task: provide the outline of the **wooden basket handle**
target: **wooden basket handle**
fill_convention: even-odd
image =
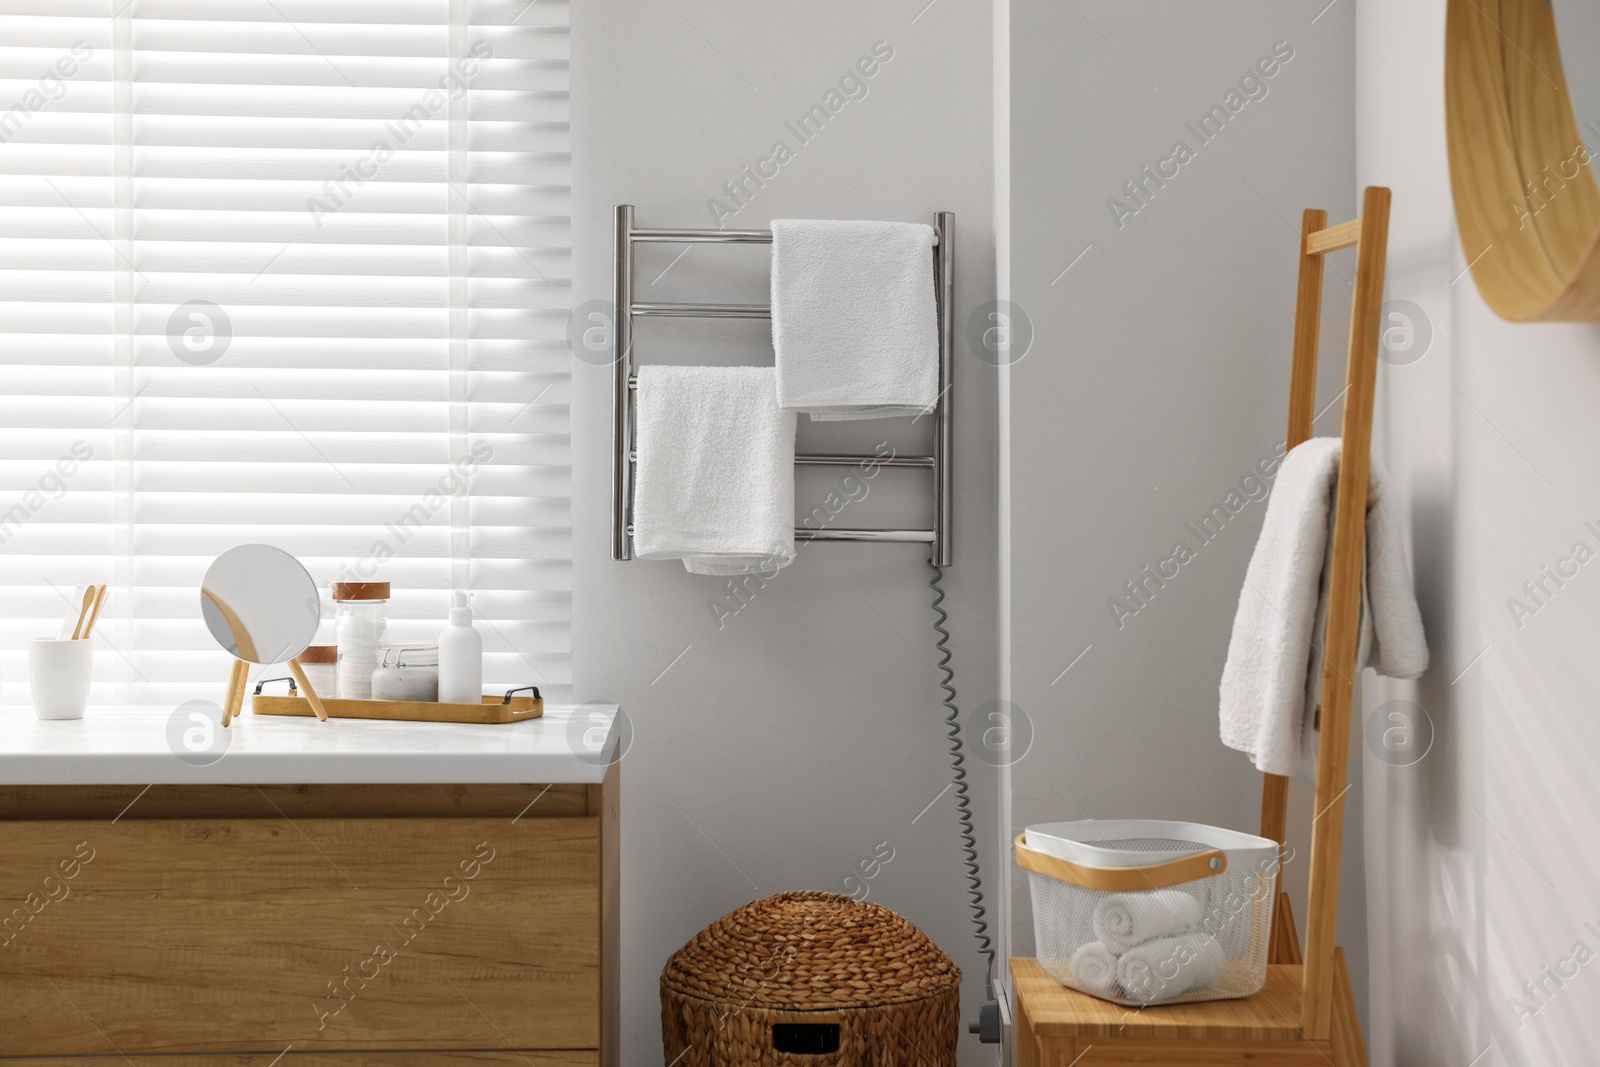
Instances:
[[[1014,843],[1016,863],[1024,869],[1089,889],[1110,892],[1131,892],[1167,888],[1180,883],[1211,877],[1223,873],[1227,868],[1226,854],[1220,850],[1211,850],[1152,865],[1128,867],[1097,867],[1078,864],[1028,847],[1024,842],[1025,835],[1019,833]]]

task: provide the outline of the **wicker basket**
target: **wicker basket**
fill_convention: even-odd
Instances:
[[[914,1067],[955,1067],[959,1020],[959,969],[915,926],[882,906],[822,892],[789,892],[753,902],[726,914],[672,955],[661,975],[662,1022],[666,1061],[682,1067],[748,1067],[752,1065],[805,1065],[809,1067]]]

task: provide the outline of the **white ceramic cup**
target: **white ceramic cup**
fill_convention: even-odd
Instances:
[[[42,720],[65,720],[82,718],[87,704],[90,688],[92,661],[92,641],[37,637],[29,641],[29,674],[33,703],[37,717]]]

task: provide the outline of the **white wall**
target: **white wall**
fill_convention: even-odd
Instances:
[[[1142,817],[1194,820],[1255,832],[1261,781],[1246,758],[1217,741],[1217,691],[1238,594],[1265,506],[1252,501],[1204,547],[1184,528],[1226,497],[1284,437],[1299,212],[1318,205],[1338,219],[1354,215],[1353,6],[1319,1],[1018,0],[1011,7],[1011,291],[1036,331],[1031,351],[1010,369],[1007,461],[1010,467],[1009,649],[1012,695],[1036,728],[1032,750],[1012,768],[1012,832],[1036,822],[1086,818]],[[1350,803],[1341,927],[1360,995],[1365,967],[1359,803]],[[1218,103],[1278,41],[1294,52],[1220,133],[1206,145],[1184,126]],[[1347,330],[1349,259],[1340,258],[1326,288],[1322,397],[1336,398]],[[1107,604],[1182,539],[1198,554],[1122,627]],[[1195,155],[1120,226],[1107,205],[1142,168],[1170,155],[1181,138]],[[1026,880],[1014,880],[1014,951],[1029,955],[1033,941]],[[1303,856],[1310,810],[1302,787],[1295,806]],[[1337,404],[1316,425],[1319,433],[1338,433]],[[1304,862],[1285,869],[1291,888],[1304,885]]]
[[[1591,647],[1600,613],[1600,579],[1586,566],[1519,627],[1507,602],[1580,539],[1600,548],[1585,522],[1600,520],[1593,459],[1600,447],[1600,331],[1589,325],[1513,325],[1495,318],[1474,289],[1455,231],[1443,131],[1443,4],[1433,0],[1389,0],[1359,7],[1357,84],[1360,179],[1395,188],[1387,297],[1417,303],[1432,323],[1433,346],[1420,361],[1380,372],[1380,430],[1386,462],[1407,496],[1421,602],[1435,664],[1421,684],[1368,693],[1369,707],[1390,699],[1414,700],[1433,722],[1433,748],[1413,767],[1368,766],[1374,1067],[1576,1067],[1600,1060],[1600,962],[1562,964],[1582,941],[1588,953],[1600,953],[1600,874],[1590,845],[1600,834],[1594,767],[1600,760],[1600,723],[1593,706],[1600,675]],[[1557,4],[1568,74],[1592,85],[1600,18],[1592,5]],[[1586,84],[1579,121],[1600,118]],[[1577,970],[1558,985],[1543,972],[1546,967]],[[1543,981],[1545,990],[1530,996],[1523,983]]]
[[[968,924],[935,672],[925,550],[910,546],[813,545],[720,629],[708,602],[723,584],[663,563],[609,561],[610,369],[576,363],[574,380],[575,562],[574,652],[578,698],[618,700],[636,731],[623,765],[623,1063],[661,1064],[658,975],[668,955],[709,922],[750,899],[793,888],[833,889],[884,840],[895,857],[869,884],[871,898],[905,914],[954,957],[965,973],[963,1011],[975,1014],[983,978]],[[727,225],[762,228],[774,217],[930,219],[941,208],[957,213],[957,323],[993,292],[991,10],[968,2],[734,4],[720,0],[577,0],[573,5],[575,303],[610,296],[612,204],[635,203],[640,225],[713,226],[706,202],[784,138],[795,154]],[[955,564],[947,577],[958,684],[966,711],[996,695],[994,371],[960,345],[957,355]],[[640,257],[644,299],[765,301],[766,269],[761,249],[697,248],[651,285],[678,249]],[[650,321],[638,331],[641,360],[771,362],[763,324]],[[883,472],[838,525],[927,523],[925,476]],[[808,145],[784,127],[824,97],[881,40],[894,54]],[[884,426],[861,423],[822,432],[803,426],[801,448],[870,451]],[[995,775],[979,762],[973,781],[986,858],[994,853]],[[802,509],[820,502],[839,477],[806,476],[799,488]],[[927,424],[890,431],[901,450],[926,448]],[[994,1061],[963,1035],[963,1064]]]

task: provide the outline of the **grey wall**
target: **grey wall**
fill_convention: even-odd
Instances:
[[[688,575],[678,564],[609,561],[609,368],[576,363],[574,381],[574,652],[577,696],[620,701],[636,733],[623,763],[623,1063],[661,1064],[657,977],[668,955],[709,922],[750,899],[793,888],[834,889],[884,841],[895,857],[867,884],[872,898],[906,915],[952,955],[965,972],[964,1010],[975,1013],[982,976],[968,925],[936,682],[925,552],[913,546],[813,545],[721,627],[707,602],[726,591],[718,580]],[[713,226],[706,202],[785,139],[795,154],[726,224],[762,228],[775,216],[928,220],[940,208],[957,213],[957,321],[993,293],[990,9],[964,2],[734,4],[709,0],[578,0],[573,6],[575,303],[609,296],[612,204],[634,202],[640,225]],[[994,372],[964,350],[957,359],[955,564],[948,577],[956,669],[965,707],[975,708],[996,695]],[[640,259],[644,298],[765,301],[766,267],[759,249],[697,248],[655,281],[677,250]],[[761,325],[655,321],[636,337],[641,360],[771,362]],[[926,523],[927,484],[914,475],[884,472],[837,525]],[[801,146],[785,126],[825,96],[879,40],[894,53],[812,142]],[[887,433],[900,449],[926,448],[927,420],[913,428],[861,423],[823,431],[802,427],[801,448],[867,450]],[[974,780],[986,855],[994,853],[995,776],[980,762]],[[798,502],[809,511],[839,478],[802,479]],[[966,1045],[963,1063],[993,1062],[993,1052]]]
[[[1490,313],[1471,282],[1454,225],[1443,124],[1443,4],[1430,0],[1390,0],[1361,6],[1358,27],[1359,177],[1395,188],[1387,297],[1412,301],[1433,333],[1422,359],[1380,372],[1379,426],[1384,456],[1408,502],[1421,603],[1435,666],[1420,683],[1368,691],[1369,714],[1388,700],[1412,701],[1411,717],[1433,727],[1432,747],[1408,768],[1369,763],[1367,784],[1372,943],[1372,1062],[1375,1067],[1576,1067],[1600,1059],[1598,870],[1590,844],[1600,832],[1593,767],[1600,761],[1600,723],[1594,712],[1600,584],[1589,565],[1533,605],[1521,588],[1583,540],[1594,551],[1600,541],[1585,523],[1600,522],[1593,458],[1600,447],[1600,330],[1592,325],[1511,325]],[[1590,4],[1556,3],[1566,71],[1574,79],[1580,124],[1600,119],[1592,54],[1600,47],[1600,13]],[[1513,597],[1538,610],[1517,621],[1509,605]]]
[[[1253,500],[1205,546],[1184,527],[1223,500],[1284,437],[1299,211],[1317,205],[1339,220],[1354,215],[1353,5],[1314,0],[1019,2],[1011,6],[1010,288],[1035,329],[1032,349],[1009,370],[1009,648],[1012,698],[1034,723],[1034,748],[1012,768],[1012,831],[1041,821],[1122,817],[1185,819],[1255,831],[1261,780],[1246,759],[1217,740],[1217,692],[1238,592],[1266,505]],[[1349,802],[1341,934],[1361,988],[1365,963],[1359,803]],[[1188,129],[1278,42],[1294,54],[1208,144]],[[1326,288],[1322,400],[1333,401],[1343,364],[1351,253],[1342,254]],[[1118,620],[1107,604],[1183,540],[1197,552],[1135,615]],[[1195,155],[1139,206],[1122,189],[1182,139]],[[1026,880],[1015,879],[1012,893],[1014,950],[1028,955],[1033,941]],[[1302,786],[1295,801],[1302,856],[1310,809]],[[1319,434],[1338,433],[1337,404],[1316,424]],[[1304,863],[1290,862],[1285,878],[1303,894]],[[1118,221],[1107,202],[1115,196],[1133,214]]]

